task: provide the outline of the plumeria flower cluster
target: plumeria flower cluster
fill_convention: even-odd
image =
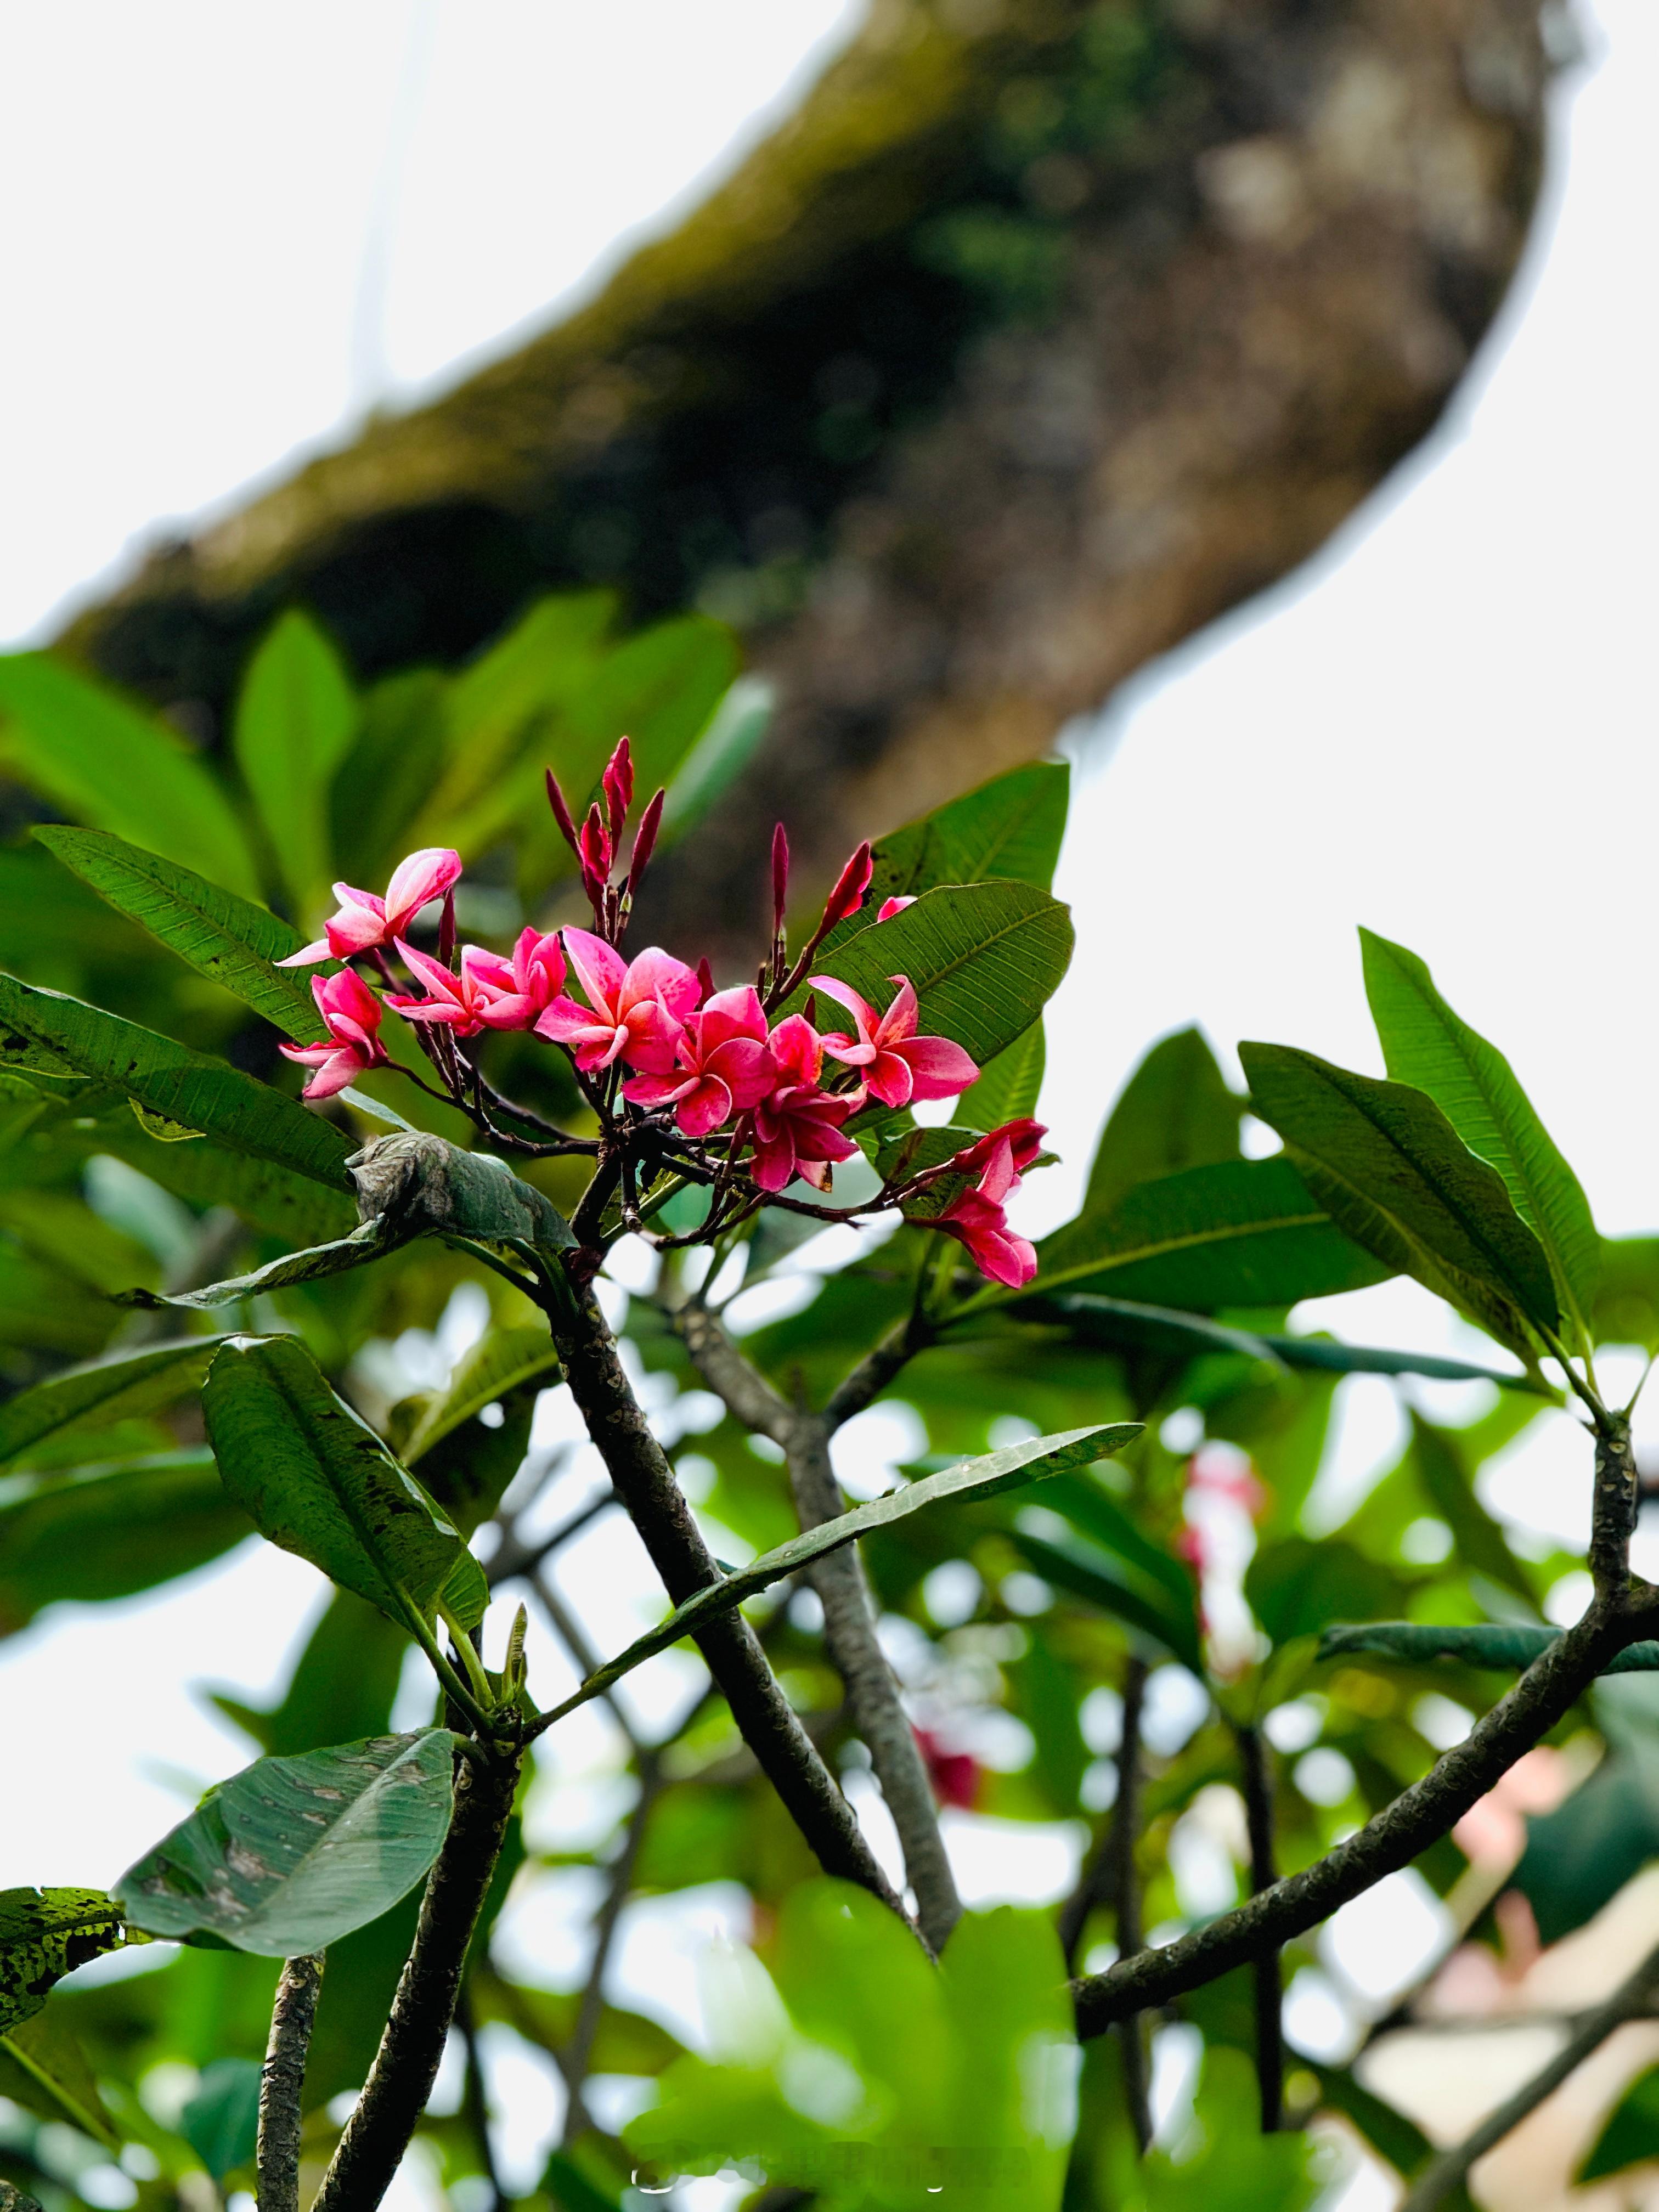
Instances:
[[[509,955],[455,942],[456,851],[424,848],[398,864],[383,896],[341,883],[322,936],[281,964],[346,963],[311,985],[327,1042],[282,1047],[312,1072],[303,1096],[324,1101],[371,1070],[395,1066],[380,1035],[388,1009],[410,1024],[440,1081],[406,1075],[468,1115],[496,1144],[523,1155],[588,1152],[598,1159],[588,1231],[614,1200],[623,1225],[650,1234],[640,1199],[665,1174],[708,1188],[708,1216],[691,1237],[654,1236],[659,1245],[713,1241],[770,1201],[835,1221],[910,1206],[931,1194],[921,1217],[961,1243],[987,1277],[1019,1288],[1036,1272],[1033,1247],[1008,1228],[1004,1207],[1041,1152],[1042,1126],[1014,1121],[919,1173],[899,1172],[865,1204],[837,1208],[787,1194],[797,1182],[827,1195],[836,1168],[860,1150],[847,1127],[860,1114],[957,1097],[978,1079],[980,1068],[958,1043],[922,1032],[917,991],[900,971],[884,1009],[814,963],[826,937],[864,907],[874,867],[867,842],[847,862],[804,949],[791,961],[783,926],[790,855],[781,824],[773,841],[773,945],[754,982],[719,989],[706,960],[693,968],[656,945],[627,957],[619,947],[661,823],[663,791],[645,808],[624,868],[620,866],[635,788],[631,746],[624,737],[603,774],[600,797],[578,824],[551,770],[546,786],[554,817],[574,855],[595,927],[523,931]],[[483,1076],[477,1041],[490,1031],[530,1031],[565,1053],[599,1127],[597,1138],[566,1132],[502,1096]],[[410,941],[418,918],[441,903],[435,954]],[[841,1011],[843,1026],[818,1028],[819,998]],[[896,896],[878,908],[880,925],[915,902]]]

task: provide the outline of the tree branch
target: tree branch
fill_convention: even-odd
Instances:
[[[298,2212],[298,2181],[301,2129],[301,2095],[308,2051],[325,1966],[325,1956],[320,1952],[286,1960],[277,1984],[261,2082],[256,2155],[258,2203],[262,2212]]]
[[[1653,1629],[1652,1592],[1621,1600],[1598,1597],[1584,1617],[1540,1656],[1514,1686],[1430,1772],[1321,1861],[1255,1896],[1243,1905],[1165,1947],[1118,1961],[1104,1973],[1073,1983],[1079,2034],[1091,2037],[1136,2011],[1159,2005],[1274,1948],[1311,1928],[1436,1841],[1568,1711],[1613,1654]]]
[[[875,1609],[859,1546],[852,1544],[813,1563],[805,1572],[823,1607],[825,1646],[846,1690],[854,1729],[865,1743],[900,1839],[921,1931],[934,1951],[941,1948],[963,1911],[940,1830],[932,1785],[920,1746],[877,1633]],[[786,1449],[792,1493],[803,1531],[835,1518],[848,1510],[830,1458],[830,1426],[827,1417],[797,1416]]]
[[[1525,2119],[1613,2033],[1628,2021],[1650,2014],[1659,1981],[1659,1947],[1655,1947],[1633,1973],[1603,2004],[1587,2014],[1561,2051],[1462,2142],[1430,2163],[1406,2197],[1401,2212],[1431,2212],[1464,2182],[1473,2166]]]
[[[1622,1593],[1629,1582],[1629,1542],[1635,1528],[1639,1499],[1638,1480],[1631,1443],[1628,1418],[1620,1413],[1602,1414],[1596,1432],[1592,1534],[1587,1559],[1599,1594],[1608,1596]]]
[[[607,1488],[572,1514],[545,1537],[528,1546],[521,1542],[513,1528],[504,1531],[502,1542],[484,1569],[491,1589],[514,1578],[532,1577],[557,1551],[611,1505],[619,1502],[614,1489]]]
[[[670,1596],[678,1603],[723,1578],[622,1368],[614,1340],[591,1293],[583,1291],[550,1318],[565,1372],[578,1408]],[[908,1920],[845,1798],[785,1696],[748,1622],[736,1612],[701,1629],[695,1638],[742,1735],[826,1872],[860,1883]]]
[[[1274,1948],[1257,1958],[1254,1966],[1257,2070],[1263,2133],[1277,2132],[1283,2125],[1283,2080],[1282,1991],[1279,1952]],[[1256,1895],[1272,1887],[1276,1879],[1274,1851],[1272,1755],[1255,1725],[1240,1725],[1235,1730],[1240,1757],[1249,1842],[1251,1891]]]
[[[885,1389],[913,1357],[933,1341],[933,1326],[919,1310],[914,1310],[843,1380],[831,1395],[823,1413],[832,1431],[867,1407]]]
[[[461,1761],[456,1780],[454,1812],[445,1844],[428,1880],[415,1937],[368,2082],[347,2124],[311,2212],[374,2212],[391,2183],[431,2093],[459,1997],[467,1953],[506,1833],[520,1773],[520,1757],[495,1755],[479,1762]]]
[[[962,1911],[939,1827],[932,1786],[916,1737],[878,1638],[874,1607],[857,1545],[815,1561],[805,1572],[823,1607],[825,1648],[844,1685],[854,1729],[868,1748],[878,1783],[897,1830],[922,1933],[933,1950],[942,1948]],[[784,1449],[798,1520],[804,1531],[838,1516],[848,1509],[829,1457],[830,1439],[841,1417],[792,1408],[733,1343],[715,1316],[695,1299],[678,1310],[674,1320],[699,1374],[744,1427],[766,1434]],[[903,1358],[890,1358],[889,1371],[896,1374]],[[874,1353],[855,1374],[873,1367]]]

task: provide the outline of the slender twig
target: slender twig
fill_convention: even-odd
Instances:
[[[1279,1953],[1275,1948],[1261,1954],[1254,1962],[1256,2058],[1262,2132],[1277,2132],[1283,2125],[1282,1983]],[[1276,1878],[1273,1815],[1273,1783],[1270,1750],[1255,1725],[1240,1724],[1236,1729],[1247,1816],[1252,1894],[1270,1889]]]
[[[509,1580],[530,1577],[599,1515],[620,1501],[615,1488],[606,1488],[568,1517],[544,1538],[526,1546],[511,1528],[504,1534],[502,1541],[485,1568],[486,1577],[492,1589]]]
[[[1659,1947],[1656,1947],[1632,1975],[1604,2003],[1585,2014],[1571,2037],[1551,2061],[1485,2120],[1462,2142],[1436,2158],[1422,2172],[1407,2197],[1401,2212],[1428,2212],[1443,2203],[1464,2182],[1474,2165],[1522,2122],[1605,2041],[1626,2022],[1651,2015],[1659,1984]]]
[[[346,2126],[313,2206],[313,2212],[373,2212],[390,2185],[431,2093],[458,1999],[466,1955],[505,1836],[519,1777],[520,1758],[504,1754],[481,1765],[464,1762],[457,1774],[454,1813],[445,1844],[428,1880],[415,1937],[369,2077]]]
[[[590,1292],[585,1291],[550,1315],[564,1370],[578,1408],[671,1597],[677,1604],[724,1579],[623,1370],[613,1337]],[[736,1612],[706,1624],[695,1638],[744,1737],[826,1872],[855,1881],[906,1917],[843,1795],[782,1691],[749,1623]]]
[[[470,1986],[465,1982],[457,2002],[455,2024],[462,2040],[465,2060],[463,2106],[473,2134],[485,2179],[490,2192],[487,2212],[507,2212],[508,2202],[499,2178],[490,2130],[487,2091],[473,2013]]]
[[[603,1662],[580,1623],[549,1575],[538,1568],[529,1577],[538,1602],[585,1681],[599,1671]],[[618,1698],[614,1684],[600,1693],[632,1751],[643,1755],[644,1745],[624,1705]]]
[[[1142,1782],[1141,1725],[1149,1665],[1144,1658],[1132,1652],[1125,1668],[1121,1731],[1115,1760],[1118,1789],[1095,1852],[1059,1915],[1058,1931],[1068,1966],[1072,1963],[1091,1912],[1099,1905],[1109,1904],[1114,1912],[1120,1959],[1138,1954],[1143,1947],[1139,1893],[1135,1854],[1139,1829]],[[1143,2023],[1138,2014],[1121,2020],[1124,2086],[1132,2125],[1143,2154],[1151,2142],[1148,2067]]]
[[[298,2212],[302,2090],[309,2045],[325,1965],[323,1954],[300,1955],[285,1960],[277,1984],[261,2081],[256,2155],[258,2203],[262,2212]]]
[[[825,1648],[845,1686],[854,1728],[865,1744],[899,1837],[921,1932],[934,1950],[942,1948],[962,1910],[940,1830],[932,1786],[918,1742],[877,1632],[876,1611],[856,1545],[817,1560],[805,1571],[823,1608]],[[837,1418],[791,1407],[749,1361],[699,1299],[690,1300],[677,1312],[676,1323],[698,1372],[744,1426],[773,1437],[785,1450],[793,1503],[803,1531],[837,1517],[848,1509],[831,1465],[830,1448]],[[903,1364],[894,1346],[889,1352],[888,1378]]]
[[[617,1926],[629,1897],[650,1814],[663,1784],[660,1750],[655,1747],[641,1752],[638,1760],[640,1791],[619,1850],[611,1867],[606,1893],[595,1923],[593,1948],[574,2028],[559,2061],[569,2096],[562,2142],[567,2148],[590,2123],[582,2099],[605,2005],[605,1984]]]

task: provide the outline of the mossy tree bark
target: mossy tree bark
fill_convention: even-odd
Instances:
[[[700,604],[735,621],[783,705],[722,838],[673,854],[653,884],[652,927],[735,943],[749,933],[744,856],[781,811],[806,856],[828,855],[1045,746],[1066,717],[1096,706],[1128,672],[1306,558],[1432,425],[1501,301],[1524,239],[1540,163],[1546,63],[1534,0],[874,0],[865,27],[788,122],[675,234],[638,252],[594,302],[429,407],[374,426],[228,520],[155,555],[125,590],[77,622],[68,642],[155,699],[224,702],[252,637],[284,603],[307,602],[338,635],[362,672],[467,653],[539,587],[614,582],[635,616]]]

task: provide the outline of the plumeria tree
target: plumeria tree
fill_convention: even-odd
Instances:
[[[1035,1245],[1007,1212],[1044,1154],[1042,1018],[1072,948],[1050,883],[1066,810],[1064,768],[1024,768],[855,851],[823,900],[792,901],[787,837],[775,836],[752,978],[632,938],[635,899],[662,840],[718,834],[719,763],[741,735],[725,646],[705,628],[617,644],[557,601],[469,671],[356,694],[319,632],[288,617],[249,670],[228,782],[124,704],[34,658],[0,664],[12,756],[66,814],[6,860],[19,975],[0,975],[7,1399],[0,1409],[0,1620],[153,1587],[257,1534],[313,1565],[332,1587],[275,1706],[216,1692],[258,1752],[106,1885],[0,1894],[0,2168],[39,2202],[192,2203],[198,2182],[349,2212],[380,2203],[417,2136],[458,2208],[504,2203],[488,2049],[506,2034],[552,2055],[564,2111],[529,2203],[590,2208],[735,2166],[765,2203],[905,2206],[971,2185],[1021,2208],[1310,2204],[1325,2180],[1315,2116],[1340,2112],[1429,2204],[1455,2201],[1473,2160],[1651,1994],[1646,1964],[1505,2112],[1442,2158],[1352,2066],[1286,2042],[1281,1993],[1336,1909],[1413,1863],[1447,1898],[1451,1936],[1474,1932],[1505,1887],[1547,1941],[1585,1921],[1649,1850],[1644,1758],[1595,1700],[1659,1657],[1659,1600],[1629,1566],[1638,1500],[1629,1405],[1596,1350],[1659,1335],[1654,1248],[1601,1245],[1582,1194],[1503,1057],[1453,1013],[1414,955],[1367,937],[1364,973],[1388,1074],[1353,1074],[1289,1047],[1244,1044],[1247,1103],[1194,1030],[1155,1045],[1109,1113],[1077,1215]],[[617,2000],[610,1967],[630,1898],[737,1875],[766,1911],[699,2052]],[[1578,1409],[1595,1473],[1588,1609],[1563,1632],[1544,1606],[1577,1561],[1527,1555],[1472,1486],[1481,1458],[1565,1403]],[[631,1784],[631,1809],[576,1854],[601,1875],[584,1978],[562,1990],[512,1968],[500,1916],[565,1863],[535,1811],[596,1741]],[[1334,1522],[1318,1486],[1333,1389],[1352,1374],[1457,1383],[1489,1402],[1460,1431],[1414,1407],[1401,1463]],[[1096,1826],[1060,1909],[963,1912],[951,1836],[975,1811]],[[1338,1343],[1291,1311],[1398,1273],[1416,1278],[1468,1325],[1468,1358]],[[1549,1813],[1555,1841],[1481,1856],[1527,1757],[1589,1727],[1611,1746],[1602,1770]],[[657,1597],[633,1643],[596,1649],[573,1561],[623,1522]],[[1200,2028],[1208,2051],[1195,2111],[1153,2142],[1147,2039],[1174,2018]],[[444,1382],[388,1388],[402,1333],[434,1325],[464,1291],[489,1315]],[[916,1452],[878,1494],[849,1503],[846,1429],[878,1405],[908,1409]],[[1175,1838],[1237,1808],[1236,1894],[1204,1904],[1183,1890]],[[100,1954],[149,1944],[124,1980],[72,1978]],[[1593,2158],[1641,2142],[1642,2085]],[[563,1441],[532,1442],[536,1406],[568,1409]],[[1468,1732],[1437,1747],[1436,1705],[1462,1705]],[[52,915],[81,972],[44,959]],[[341,853],[381,891],[325,880]],[[1243,1151],[1245,1104],[1280,1147]],[[991,1757],[993,1711],[1025,1748]],[[433,2098],[448,2048],[463,2086]],[[126,772],[88,779],[96,745]]]

